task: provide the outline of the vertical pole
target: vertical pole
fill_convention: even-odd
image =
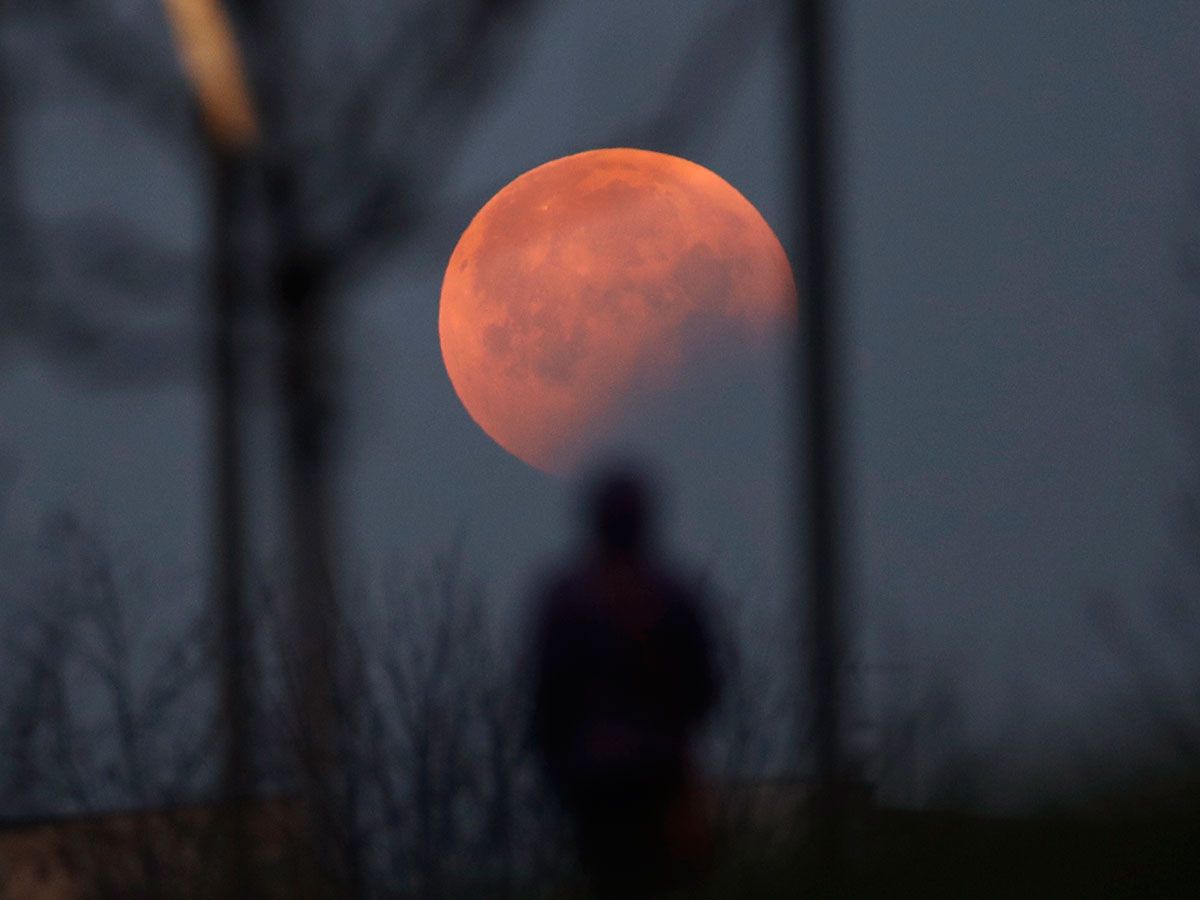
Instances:
[[[345,725],[337,707],[337,680],[343,675],[338,660],[338,633],[342,626],[334,593],[334,513],[331,486],[332,445],[330,427],[334,375],[330,363],[331,325],[326,314],[320,264],[306,258],[282,217],[290,207],[286,201],[275,211],[279,240],[278,302],[285,339],[282,363],[283,412],[285,440],[283,467],[293,584],[291,623],[299,669],[297,720],[300,726],[300,745],[310,812],[316,820],[316,833],[339,876],[354,878],[353,848],[349,847],[350,814],[337,801],[338,777],[347,761],[338,757],[339,738]]]
[[[215,194],[214,229],[214,290],[212,352],[214,391],[212,424],[215,468],[214,577],[222,667],[221,695],[224,717],[223,810],[224,878],[231,896],[252,891],[250,845],[245,813],[252,786],[250,774],[251,747],[249,733],[254,712],[249,673],[252,648],[244,591],[244,514],[242,503],[244,489],[240,461],[241,429],[241,399],[237,339],[239,276],[236,234],[239,160],[220,149],[214,153]]]
[[[0,296],[0,342],[26,337],[36,340],[44,336],[39,330],[53,323],[39,320],[44,311],[39,276],[44,275],[37,245],[33,241],[19,170],[18,152],[20,79],[19,62],[13,54],[0,56],[0,95],[6,99],[0,105],[0,276],[3,292]],[[0,3],[0,35],[19,22],[22,13],[14,3]]]
[[[361,896],[362,890],[358,841],[352,801],[354,762],[345,753],[352,726],[351,709],[340,705],[349,662],[339,652],[339,638],[343,624],[335,593],[334,512],[331,485],[331,447],[329,419],[333,375],[326,357],[329,326],[320,297],[293,293],[284,297],[294,303],[288,326],[292,333],[286,355],[284,378],[289,399],[287,480],[290,497],[295,587],[295,613],[299,636],[301,713],[308,753],[309,801],[318,817],[319,830],[335,873],[351,896]]]
[[[843,574],[839,540],[840,486],[836,350],[838,301],[836,277],[833,143],[834,111],[831,56],[832,4],[823,0],[798,0],[795,19],[799,118],[797,129],[802,177],[797,179],[798,206],[803,212],[804,307],[806,311],[803,383],[809,419],[807,457],[807,531],[810,589],[808,616],[816,790],[813,813],[819,872],[827,896],[840,890],[843,819],[842,774],[842,654]]]
[[[322,897],[337,889],[355,896],[362,894],[353,813],[344,799],[346,777],[353,772],[341,751],[347,734],[343,711],[339,709],[337,680],[345,676],[338,653],[341,622],[335,593],[337,530],[333,477],[335,454],[333,419],[338,386],[334,344],[336,325],[327,296],[332,260],[304,233],[303,152],[290,141],[306,114],[297,57],[295,29],[304,27],[303,15],[290,0],[244,0],[237,8],[259,53],[256,68],[265,148],[263,190],[271,256],[269,278],[273,309],[283,339],[278,373],[282,423],[281,476],[284,520],[291,581],[284,631],[293,666],[293,710],[304,794],[317,868],[329,884],[308,887]]]
[[[221,666],[220,694],[224,744],[222,775],[224,808],[219,812],[224,866],[224,891],[227,896],[255,896],[253,862],[246,818],[246,803],[252,791],[250,729],[254,711],[250,672],[253,649],[252,624],[246,610],[245,583],[243,485],[241,467],[241,398],[237,330],[244,271],[237,241],[250,154],[258,142],[258,124],[234,30],[221,0],[163,0],[163,6],[211,148],[214,181],[211,364],[213,382],[212,433],[215,472],[213,538],[213,583]]]

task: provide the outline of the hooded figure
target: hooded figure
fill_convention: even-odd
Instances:
[[[533,737],[551,785],[575,820],[582,863],[599,882],[654,885],[694,870],[704,852],[705,832],[697,804],[691,755],[694,735],[715,701],[717,686],[707,630],[697,593],[655,558],[651,498],[645,481],[632,472],[616,471],[597,480],[585,504],[591,541],[581,558],[547,583],[538,598]]]

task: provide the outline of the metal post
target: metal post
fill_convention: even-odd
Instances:
[[[241,460],[241,399],[237,330],[245,274],[236,236],[246,190],[247,159],[258,141],[258,125],[234,31],[220,0],[164,0],[164,8],[212,150],[215,204],[213,213],[212,400],[212,434],[215,472],[213,536],[213,581],[222,677],[220,689],[224,745],[222,780],[224,807],[219,818],[223,841],[225,891],[229,896],[254,895],[254,870],[245,807],[252,791],[250,729],[254,713],[250,671],[254,644],[245,595],[244,511]]]
[[[836,275],[833,143],[834,111],[831,56],[832,4],[821,0],[798,0],[795,17],[798,90],[797,150],[802,160],[801,177],[796,180],[798,208],[803,210],[803,306],[806,311],[803,382],[808,417],[807,476],[807,531],[810,593],[807,609],[809,641],[816,790],[813,812],[819,872],[827,896],[840,890],[843,817],[842,683],[842,624],[844,589],[839,527],[841,474],[838,441],[837,324],[838,300]]]
[[[214,578],[222,668],[222,691],[225,750],[222,779],[225,822],[226,887],[239,893],[251,890],[253,869],[245,814],[252,790],[250,729],[253,717],[251,674],[251,624],[246,610],[244,534],[243,483],[241,467],[241,393],[237,340],[239,273],[235,236],[238,195],[238,160],[218,150],[214,155],[215,173],[213,351],[213,442],[215,459]]]

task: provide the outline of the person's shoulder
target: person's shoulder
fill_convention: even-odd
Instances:
[[[658,560],[649,567],[651,575],[663,589],[682,595],[694,596],[702,594],[703,576],[692,567],[669,557],[665,557]]]
[[[675,563],[665,563],[656,567],[652,576],[660,593],[667,601],[669,607],[682,611],[699,612],[704,605],[704,580],[701,574],[685,566]]]
[[[542,573],[539,580],[540,592],[543,597],[564,597],[578,592],[581,586],[587,583],[592,572],[586,562],[576,559],[565,559],[547,567]]]
[[[585,582],[586,578],[581,566],[576,562],[560,562],[544,570],[535,582],[534,601],[537,614],[543,619],[554,619],[569,615],[578,606],[581,593],[581,587]]]

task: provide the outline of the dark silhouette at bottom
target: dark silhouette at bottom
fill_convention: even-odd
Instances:
[[[648,483],[633,471],[615,471],[596,479],[585,504],[592,541],[580,558],[548,581],[538,596],[533,735],[550,783],[574,820],[581,861],[598,888],[629,891],[674,885],[698,876],[708,855],[706,824],[700,808],[692,750],[693,735],[714,703],[718,684],[698,593],[656,556],[653,538],[653,511]]]

